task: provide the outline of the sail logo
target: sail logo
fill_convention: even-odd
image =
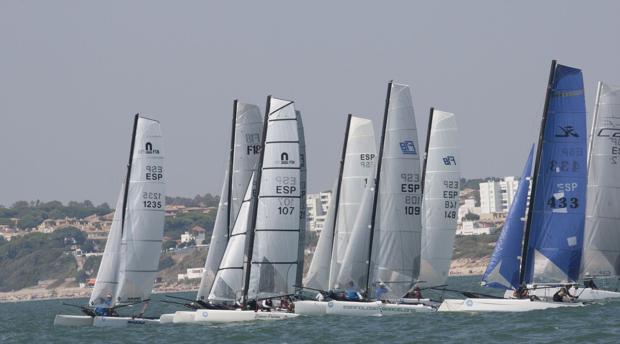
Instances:
[[[140,154],[158,154],[160,153],[158,149],[154,149],[153,146],[154,145],[150,142],[146,142],[144,149],[140,150],[139,153]]]
[[[410,140],[406,140],[402,142],[400,142],[400,148],[402,153],[405,154],[413,154],[413,155],[417,154],[417,151],[414,142]]]
[[[556,132],[555,137],[579,137],[578,133],[575,132],[575,128],[574,127],[569,125],[570,126],[561,127],[563,126],[557,126],[560,128],[561,132]]]
[[[620,128],[604,128],[600,129],[597,136],[602,137],[620,137]]]
[[[450,166],[451,165],[456,165],[455,157],[451,155],[442,158],[444,163],[444,165]]]
[[[290,160],[289,158],[289,154],[286,152],[282,152],[280,155],[280,164],[285,165],[293,165],[295,164],[295,160]]]

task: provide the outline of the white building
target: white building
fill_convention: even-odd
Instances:
[[[482,227],[478,221],[463,221],[461,225],[457,227],[456,235],[472,235],[493,234],[496,232],[496,227],[492,226]]]
[[[480,196],[481,214],[503,213],[507,213],[511,205],[519,183],[519,179],[513,176],[509,176],[499,181],[490,180],[479,184],[480,188]]]
[[[190,268],[188,269],[187,269],[185,274],[178,274],[178,281],[193,279],[201,279],[204,271],[204,268]]]
[[[319,232],[322,231],[329,206],[331,199],[331,191],[326,191],[315,194],[308,194],[306,198],[307,222],[307,231],[315,231]]]

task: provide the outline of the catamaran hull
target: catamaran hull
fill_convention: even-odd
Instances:
[[[474,298],[466,299],[445,299],[438,309],[439,312],[525,312],[529,311],[565,307],[577,307],[584,305],[580,303],[566,303],[556,302],[532,301],[529,299],[496,299]]]
[[[326,301],[318,301],[305,300],[299,301],[294,302],[295,308],[295,313],[302,315],[325,315],[327,310],[327,306],[328,302]]]
[[[124,327],[132,325],[138,325],[159,324],[159,319],[150,319],[127,317],[115,317],[97,316],[93,317],[84,315],[56,315],[54,322],[54,326],[84,326],[107,327]]]
[[[56,315],[54,321],[54,326],[93,326],[93,317],[84,315]]]
[[[299,314],[281,312],[277,311],[271,312],[263,312],[232,310],[218,310],[200,309],[202,310],[190,311],[178,311],[173,314],[163,314],[160,318],[160,323],[164,324],[175,323],[173,324],[184,323],[192,323],[196,324],[217,323],[242,322],[260,320],[280,320],[292,318],[299,316]]]
[[[569,291],[571,295],[580,296],[577,298],[581,301],[589,301],[609,299],[620,298],[620,292],[615,292],[611,291],[587,288],[581,288],[577,289],[571,288]],[[548,288],[544,287],[546,288],[529,289],[529,295],[534,295],[542,299],[546,300],[546,299],[550,300],[554,297],[552,296],[561,288],[557,287],[552,287]],[[507,290],[504,295],[504,298],[512,298],[513,292],[512,290]]]
[[[394,315],[411,314],[421,312],[429,312],[434,310],[433,307],[421,304],[393,304],[378,302],[362,302],[340,301],[330,301],[327,303],[326,314],[354,316],[377,316]]]

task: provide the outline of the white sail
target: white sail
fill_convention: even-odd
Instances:
[[[337,181],[332,189],[332,196],[328,205],[328,209],[323,228],[320,234],[315,251],[314,251],[307,275],[304,279],[303,284],[306,287],[319,290],[328,290],[330,262],[331,262],[331,253],[334,234],[336,207],[336,199],[335,195],[337,191]]]
[[[329,287],[333,288],[336,283],[353,230],[367,184],[369,180],[374,180],[376,169],[376,144],[372,120],[352,116],[350,124],[344,161],[337,216],[333,242],[331,264],[329,274],[330,278]]]
[[[378,173],[377,204],[372,243],[371,262],[372,266],[369,289],[381,282],[385,283],[389,291],[388,297],[401,297],[411,288],[419,273],[421,236],[421,177],[418,138],[412,101],[409,86],[391,83],[389,95],[382,154],[381,169]]]
[[[256,212],[250,275],[248,290],[248,298],[253,299],[292,294],[298,278],[300,240],[301,236],[301,225],[304,215],[301,205],[302,187],[306,182],[301,180],[305,174],[302,170],[305,157],[300,150],[300,128],[298,121],[300,114],[295,111],[293,102],[270,97],[266,137],[264,141],[261,176],[259,181],[258,200]]]
[[[615,86],[599,83],[596,106],[590,141],[586,215],[584,238],[584,246],[581,271],[582,277],[603,276],[620,276],[620,130],[620,86]]]
[[[213,285],[208,296],[209,301],[231,302],[231,303],[241,299],[241,294],[243,287],[244,256],[252,206],[252,192],[254,188],[253,176],[246,190],[246,193],[236,220],[227,246],[214,280]]]
[[[228,243],[229,236],[240,208],[252,174],[255,171],[260,151],[260,139],[262,128],[262,118],[259,107],[254,105],[235,102],[234,121],[234,135],[232,144],[233,148],[232,155],[229,159],[229,164],[232,157],[232,176],[226,171],[213,231],[205,264],[205,268],[197,295],[197,300],[203,300],[208,296]],[[231,204],[229,209],[229,199]]]
[[[356,289],[365,287],[368,277],[368,270],[369,258],[368,254],[370,245],[370,241],[372,209],[374,199],[375,187],[374,180],[371,180],[366,187],[360,203],[358,214],[354,224],[349,243],[343,255],[342,266],[337,276],[333,280],[332,288],[337,289],[347,289],[352,282]]]
[[[89,301],[89,306],[103,305],[109,294],[110,300],[114,300],[118,283],[118,275],[120,264],[120,256],[122,233],[122,209],[124,190],[124,184],[123,184],[116,203],[115,211],[103,254],[97,275],[96,282]]]
[[[423,224],[421,257],[420,272],[418,285],[425,286],[436,286],[444,284],[447,279],[452,257],[454,240],[456,231],[457,215],[459,203],[460,165],[457,135],[457,124],[454,114],[441,111],[433,110],[432,121],[428,141],[426,167],[424,179]]]
[[[165,181],[164,177],[162,137],[159,121],[138,117],[135,130],[135,143],[133,150],[124,221],[120,259],[119,283],[116,298],[116,304],[139,302],[149,298],[158,268],[164,226],[165,204]]]

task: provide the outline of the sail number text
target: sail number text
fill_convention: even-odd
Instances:
[[[158,181],[162,179],[163,179],[163,167],[158,165],[147,165],[146,168],[146,172],[145,179],[148,181]]]
[[[296,177],[284,176],[278,176],[274,179],[278,185],[275,186],[275,190],[276,194],[294,194],[297,190],[297,181]]]
[[[360,165],[364,168],[369,168],[374,166],[374,164],[375,154],[371,153],[363,153],[361,154],[360,155]]]
[[[400,191],[404,193],[412,193],[420,191],[420,178],[419,174],[407,173],[401,173],[401,186]],[[404,200],[405,205],[404,208],[405,215],[421,215],[421,210],[420,206],[421,202],[421,196],[417,195],[405,195]]]
[[[143,205],[145,208],[158,209],[162,208],[162,194],[158,192],[144,192],[142,193]]]

